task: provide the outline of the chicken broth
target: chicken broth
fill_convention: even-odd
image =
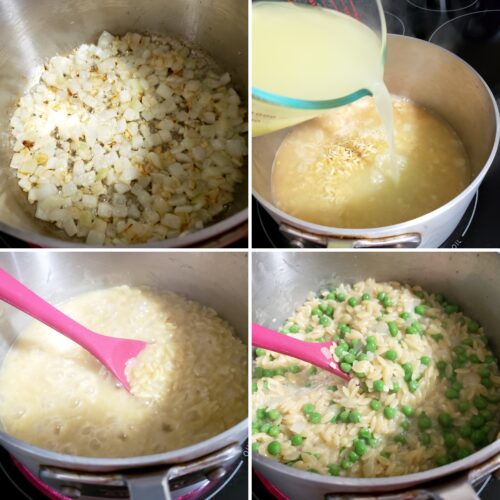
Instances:
[[[395,159],[400,177],[396,181],[391,174],[391,155],[373,98],[365,98],[347,106],[333,110],[320,117],[295,127],[284,140],[275,157],[272,175],[272,195],[277,207],[290,215],[312,223],[343,228],[366,228],[386,226],[407,221],[425,214],[445,204],[466,188],[472,177],[470,165],[464,146],[455,131],[440,117],[404,98],[393,97]]]

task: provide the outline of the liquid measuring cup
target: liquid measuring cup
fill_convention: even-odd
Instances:
[[[386,24],[381,0],[253,0],[252,5],[252,69],[253,73],[252,100],[252,136],[258,136],[291,126],[312,118],[330,109],[347,104],[373,93],[368,87],[377,80],[382,81],[386,46]],[[372,73],[373,81],[367,78]]]

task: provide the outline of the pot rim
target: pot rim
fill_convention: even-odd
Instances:
[[[202,243],[202,242],[216,237],[235,228],[244,223],[248,220],[248,207],[223,220],[199,230],[180,237],[162,240],[155,240],[145,244],[129,245],[114,245],[96,246],[88,245],[83,242],[73,242],[60,239],[35,233],[28,232],[22,229],[17,229],[0,221],[0,231],[33,245],[49,248],[103,248],[107,249],[120,248],[184,248]]]
[[[287,476],[292,476],[303,481],[310,481],[323,486],[342,487],[350,490],[371,488],[380,489],[399,489],[441,478],[448,477],[458,472],[471,469],[475,466],[484,462],[500,451],[500,438],[465,458],[446,465],[414,473],[396,476],[370,478],[366,477],[335,477],[313,473],[295,468],[254,453],[251,460],[266,469],[271,469],[275,472]]]
[[[232,437],[235,443],[239,440],[232,435],[242,433],[248,429],[248,417],[226,430],[210,438],[186,447],[162,453],[122,458],[85,457],[60,453],[45,449],[11,436],[4,431],[0,430],[0,443],[5,442],[17,450],[35,457],[42,465],[46,465],[44,461],[58,464],[67,469],[87,468],[91,467],[95,469],[101,467],[110,470],[137,468],[156,465],[181,463],[210,453],[223,447],[218,441],[229,443]]]
[[[388,34],[388,39],[395,38],[410,39],[414,42],[424,45],[431,45],[438,50],[443,51],[455,58],[468,69],[478,80],[486,91],[490,98],[495,119],[495,136],[489,156],[479,173],[465,189],[445,204],[432,211],[413,219],[392,225],[372,228],[339,228],[312,223],[287,214],[265,199],[252,187],[252,193],[256,198],[270,213],[275,214],[282,220],[289,223],[293,226],[303,228],[313,233],[329,236],[338,236],[350,238],[369,237],[379,237],[381,232],[393,234],[408,232],[409,226],[424,225],[451,209],[459,200],[473,194],[477,189],[491,167],[496,156],[500,140],[500,113],[494,95],[486,82],[482,77],[471,65],[454,53],[434,43],[403,35]]]

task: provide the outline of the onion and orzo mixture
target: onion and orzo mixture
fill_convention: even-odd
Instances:
[[[170,37],[129,33],[119,38],[104,31],[96,45],[82,45],[67,56],[55,56],[46,63],[38,83],[21,99],[11,120],[14,154],[10,166],[16,173],[19,186],[27,193],[28,201],[36,207],[35,218],[54,224],[68,235],[95,245],[141,243],[175,237],[202,228],[232,203],[235,185],[243,180],[242,170],[246,153],[246,112],[239,96],[232,86],[230,74],[222,72],[206,54]]]
[[[282,333],[311,342],[332,340],[334,357],[352,377],[348,383],[330,373],[293,358],[260,349],[256,350],[253,387],[253,451],[297,468],[322,474],[368,477],[400,475],[425,470],[463,458],[496,439],[500,426],[500,378],[497,361],[488,346],[487,339],[480,324],[462,313],[459,306],[448,302],[442,295],[429,293],[420,288],[394,282],[378,283],[371,279],[351,285],[345,285],[313,295],[293,314],[281,329]]]
[[[150,344],[126,367],[132,394],[123,389],[109,372],[90,354],[72,341],[36,321],[20,334],[3,361],[0,370],[0,420],[2,429],[13,436],[49,450],[75,455],[94,457],[129,457],[163,452],[194,444],[219,434],[247,417],[247,351],[241,340],[234,335],[233,328],[212,309],[173,293],[121,286],[92,292],[73,298],[61,306],[61,310],[94,331],[108,335],[145,340]]]

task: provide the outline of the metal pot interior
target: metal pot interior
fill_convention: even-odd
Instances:
[[[148,286],[156,289],[176,292],[213,308],[234,327],[237,335],[247,344],[248,298],[247,253],[210,252],[196,253],[91,253],[55,252],[39,251],[25,253],[5,253],[0,255],[0,266],[50,302],[56,304],[87,291],[126,284],[132,286]],[[44,450],[10,437],[0,431],[0,442],[27,465],[35,469],[32,461],[34,457],[43,458],[43,463],[90,470],[103,470],[122,467],[186,461],[208,453],[244,439],[247,434],[246,419],[222,434],[197,445],[181,450],[150,456],[119,459],[94,459],[65,455]],[[32,319],[4,303],[0,303],[0,364],[19,333]]]
[[[463,142],[470,159],[474,181],[480,174],[498,144],[498,129],[496,104],[485,83],[474,70],[458,57],[436,45],[413,38],[395,35],[389,35],[388,40],[388,49],[385,70],[385,83],[392,94],[408,97],[418,104],[434,112],[448,122],[458,134]],[[291,129],[285,129],[271,134],[253,138],[252,180],[254,193],[273,210],[279,210],[274,206],[271,190],[271,176],[274,159],[280,145]],[[325,233],[329,229],[324,227]]]
[[[34,82],[37,76],[37,69],[49,58],[57,54],[65,54],[83,43],[95,43],[103,30],[116,34],[124,34],[129,31],[163,33],[181,38],[209,53],[221,67],[230,73],[244,103],[247,99],[248,73],[248,15],[246,3],[224,0],[215,3],[208,0],[171,0],[167,2],[148,0],[137,2],[130,0],[99,0],[54,2],[50,0],[0,0],[0,104],[3,112],[0,116],[0,229],[15,236],[43,246],[57,246],[72,241],[61,231],[49,224],[34,219],[34,208],[28,202],[9,167],[11,156],[9,121],[18,99]],[[245,179],[237,188],[234,202],[228,211],[214,221],[210,231],[200,232],[200,239],[212,237],[245,221],[247,216],[242,213],[248,205],[247,184]],[[174,240],[170,240],[169,246],[174,246]]]
[[[309,291],[316,292],[326,286],[334,286],[342,283],[352,283],[370,278],[380,281],[396,281],[420,285],[427,290],[442,293],[453,302],[461,305],[465,312],[478,320],[483,326],[490,340],[493,352],[500,358],[500,311],[497,306],[500,299],[500,253],[481,253],[377,252],[363,253],[341,252],[274,252],[254,254],[252,284],[253,294],[252,321],[276,330],[296,307],[304,302]],[[323,494],[342,491],[379,491],[407,487],[477,465],[500,451],[500,439],[487,447],[460,461],[435,469],[405,476],[372,479],[344,478],[333,478],[301,471],[257,455],[253,457],[255,468],[288,495],[286,488],[294,491],[292,498],[302,498],[313,486],[318,495],[309,498],[323,498]]]

